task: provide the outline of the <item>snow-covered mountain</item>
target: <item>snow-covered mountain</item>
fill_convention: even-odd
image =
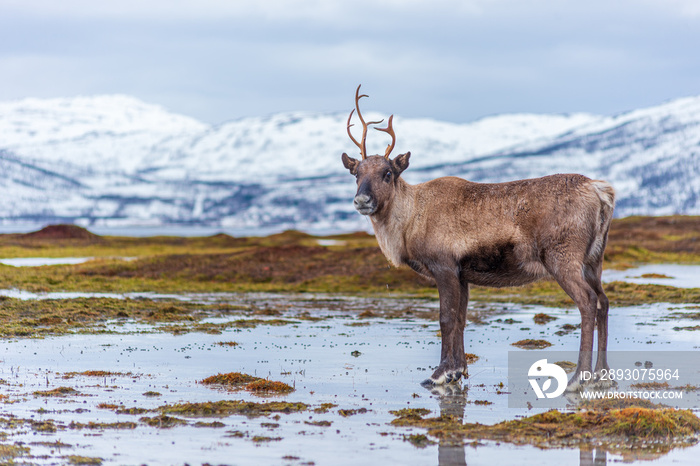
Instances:
[[[100,96],[65,99],[32,99],[0,103],[0,191],[2,195],[0,218],[1,223],[73,221],[85,225],[149,225],[178,224],[215,225],[236,229],[265,227],[344,230],[367,229],[367,222],[351,208],[355,182],[340,163],[341,152],[357,153],[345,130],[347,114],[290,113],[242,119],[213,127],[127,96]],[[564,172],[576,172],[610,181],[618,192],[616,215],[700,214],[700,97],[691,97],[614,116],[513,114],[489,117],[465,125],[396,116],[393,124],[398,137],[395,154],[411,150],[411,166],[403,176],[415,184],[438,176],[455,175],[475,181],[497,182]],[[388,138],[384,133],[372,132],[368,137],[368,152],[382,153]],[[387,116],[367,113],[369,120]]]

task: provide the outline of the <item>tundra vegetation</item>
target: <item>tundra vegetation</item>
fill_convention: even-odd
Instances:
[[[442,444],[463,444],[465,439],[481,439],[507,442],[517,444],[531,444],[541,448],[559,448],[569,446],[604,446],[609,450],[626,456],[644,450],[654,453],[666,452],[674,447],[694,444],[700,431],[700,419],[689,410],[679,410],[660,407],[644,400],[618,402],[617,406],[601,401],[584,403],[576,411],[565,413],[553,410],[519,419],[506,421],[493,425],[465,422],[450,414],[428,417],[429,410],[408,408],[391,412],[396,417],[391,423],[398,426],[426,428],[429,436],[437,439]]]
[[[407,267],[391,268],[372,235],[362,233],[317,237],[293,230],[265,237],[236,238],[221,234],[208,237],[114,237],[94,235],[82,228],[67,225],[49,227],[37,233],[0,235],[0,258],[38,257],[90,257],[95,259],[81,264],[34,267],[15,267],[0,264],[0,289],[16,289],[33,292],[71,291],[88,292],[156,292],[169,293],[192,292],[302,292],[373,296],[402,296],[437,299],[437,288]],[[85,298],[33,301],[0,296],[0,335],[21,337],[104,330],[105,321],[125,320],[156,324],[155,330],[179,333],[192,330],[219,333],[226,328],[294,323],[286,319],[243,320],[217,324],[199,322],[222,310],[271,316],[276,310],[240,308],[216,304],[206,305],[177,301],[141,299]],[[700,264],[700,217],[674,216],[670,217],[638,217],[613,220],[605,256],[605,268],[625,269],[648,263]],[[534,304],[562,308],[574,308],[574,303],[553,280],[542,280],[522,287],[502,288],[471,287],[472,301]],[[614,307],[658,302],[679,303],[700,303],[700,288],[679,288],[662,285],[642,285],[623,282],[605,284],[605,290]]]
[[[97,292],[303,292],[375,295],[402,295],[437,298],[437,288],[407,267],[392,268],[382,254],[373,235],[362,233],[317,237],[293,230],[265,237],[234,238],[224,234],[194,238],[172,237],[133,237],[85,236],[86,230],[65,225],[49,237],[33,234],[0,234],[0,258],[45,257],[89,257],[94,259],[82,264],[39,267],[16,267],[0,265],[0,289],[17,289],[35,292],[66,291]],[[670,217],[636,217],[613,220],[605,254],[605,268],[622,270],[649,263],[700,264],[700,217],[674,216]],[[473,301],[517,302],[557,307],[569,307],[574,304],[553,281],[542,280],[525,286],[513,288],[486,288],[472,286],[471,295]],[[604,287],[613,305],[628,305],[655,302],[697,302],[700,298],[697,288],[683,290],[661,285],[642,285],[614,282]],[[322,240],[334,240],[326,247]]]
[[[204,292],[305,292],[374,297],[407,297],[436,301],[438,289],[408,268],[390,268],[373,236],[363,233],[318,237],[294,231],[264,237],[234,238],[223,234],[196,238],[162,237],[141,238],[98,236],[73,226],[55,226],[33,234],[0,234],[0,257],[94,257],[83,264],[36,267],[0,266],[0,289],[16,289],[34,292],[68,291],[91,292]],[[594,406],[575,413],[551,412],[489,426],[465,424],[462,420],[443,415],[433,417],[427,412],[401,412],[393,425],[424,429],[425,434],[413,432],[406,438],[417,446],[477,439],[533,444],[544,448],[605,443],[614,451],[630,452],[643,443],[665,449],[698,441],[698,420],[692,413],[657,410],[649,406],[631,406],[603,409]],[[220,333],[226,329],[276,325],[294,325],[309,316],[287,316],[284,309],[214,303],[205,304],[167,299],[139,299],[89,298],[30,300],[0,297],[0,336],[5,339],[34,338],[57,335],[110,332],[110,325],[130,322],[144,325],[140,331],[179,333],[194,332]],[[271,380],[224,372],[199,382],[224,394],[226,400],[194,403],[165,404],[154,408],[134,407],[94,400],[98,408],[134,416],[123,422],[98,423],[0,416],[4,436],[24,429],[47,435],[72,429],[99,433],[109,429],[174,428],[185,424],[200,427],[222,427],[221,422],[204,422],[195,418],[239,416],[277,420],[289,413],[329,413],[338,418],[363,415],[359,410],[328,404],[313,405],[294,401],[296,392]],[[700,217],[628,218],[613,221],[605,257],[605,268],[625,269],[648,263],[700,264]],[[511,302],[574,309],[574,304],[556,283],[545,280],[517,288],[471,288],[473,302]],[[615,282],[604,285],[613,307],[658,302],[700,304],[700,288],[681,289],[668,286]],[[92,380],[91,384],[112,384],[114,379],[130,380],[148,375],[89,367],[61,374],[60,386],[26,390],[25,397],[37,400],[82,403],[87,393],[68,386],[74,380]],[[377,317],[407,317],[407,312],[371,309],[357,323],[365,326]],[[3,445],[3,458],[25,459],[30,449],[23,445]],[[546,325],[576,332],[577,326],[560,325],[545,313],[525,324]],[[258,401],[234,400],[239,394],[268,395],[272,392],[287,398]],[[239,343],[222,337],[215,344],[232,352],[240,350]],[[242,318],[216,323],[206,319],[224,314],[240,314]],[[248,431],[228,431],[228,436],[253,440]],[[414,312],[411,317],[438,320],[437,312],[419,314]],[[20,402],[16,395],[0,395],[3,404]],[[311,420],[308,426],[327,427],[331,420]],[[79,465],[82,457],[65,456],[65,460]],[[690,312],[682,317],[698,319]]]

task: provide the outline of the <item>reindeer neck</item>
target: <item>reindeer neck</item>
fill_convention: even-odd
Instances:
[[[406,231],[413,217],[414,201],[414,187],[405,182],[402,178],[398,178],[397,184],[393,201],[379,213],[370,217],[378,244],[386,258],[395,266],[400,265],[407,256],[404,239]]]

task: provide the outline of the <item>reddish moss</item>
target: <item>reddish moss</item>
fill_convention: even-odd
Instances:
[[[536,324],[538,324],[542,325],[557,319],[557,318],[544,313],[539,313],[535,315],[534,314],[533,319]]]
[[[416,410],[401,410],[392,413],[398,417],[390,423],[400,426],[422,427],[428,429],[428,434],[445,442],[463,445],[464,439],[487,439],[518,444],[530,444],[543,448],[582,445],[605,445],[615,451],[627,452],[646,445],[649,441],[662,440],[664,444],[654,443],[654,448],[661,446],[667,449],[679,444],[697,443],[697,436],[700,431],[700,419],[688,410],[664,409],[654,405],[628,406],[618,409],[599,409],[596,403],[588,403],[587,406],[596,408],[570,413],[564,413],[554,410],[521,419],[506,421],[491,426],[474,423],[463,424],[461,419],[446,415],[434,418],[423,418],[424,414]]]
[[[467,364],[472,364],[476,362],[480,359],[479,356],[476,355],[472,353],[465,353],[465,356]]]
[[[662,409],[653,410],[637,407],[630,407],[619,410],[614,410],[609,412],[603,423],[609,425],[605,432],[616,436],[620,435],[645,439],[660,438],[666,439],[683,436],[696,435],[700,430],[700,421],[690,410]]]
[[[296,390],[291,386],[282,382],[272,381],[267,380],[263,379],[259,379],[246,385],[244,388],[247,391],[258,393],[288,393]]]
[[[546,348],[552,346],[552,344],[545,340],[529,339],[525,339],[511,344],[515,346],[525,349],[541,349]]]
[[[56,397],[61,397],[69,395],[78,395],[81,393],[73,388],[69,387],[58,387],[51,390],[39,391],[35,391],[34,394],[35,396]]]
[[[162,413],[176,414],[190,416],[216,416],[245,415],[251,417],[264,416],[274,413],[283,413],[302,412],[308,410],[308,405],[302,403],[298,403],[275,401],[263,403],[250,402],[235,400],[223,400],[214,402],[189,403],[170,405],[166,405],[159,408]]]
[[[262,379],[261,378],[237,372],[232,372],[230,373],[220,373],[216,375],[208,377],[200,381],[199,383],[207,385],[227,385],[227,386],[248,384]]]
[[[122,406],[120,405],[108,403],[99,403],[97,406],[97,408],[102,409],[114,410],[122,408]]]

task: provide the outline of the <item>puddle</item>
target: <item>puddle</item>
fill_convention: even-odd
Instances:
[[[602,282],[620,281],[638,284],[649,284],[664,285],[682,288],[700,288],[700,265],[657,264],[650,264],[622,271],[614,270],[603,270]]]
[[[317,244],[323,246],[342,246],[346,244],[346,242],[341,240],[325,239],[319,239],[318,241],[317,239]]]
[[[0,289],[0,296],[4,296],[19,299],[26,300],[63,299],[90,298],[136,299],[140,298],[157,299],[175,299],[185,301],[190,301],[198,298],[204,301],[208,298],[213,299],[217,299],[215,294],[165,294],[150,292],[124,293],[88,292],[33,292],[15,289]]]
[[[29,257],[25,258],[10,258],[0,259],[0,264],[17,267],[34,267],[60,265],[75,265],[84,263],[96,259],[95,257],[62,257],[58,258],[38,257]],[[137,257],[109,257],[108,259],[116,259],[126,261],[133,261],[137,259]]]
[[[390,411],[406,408],[426,408],[432,415],[452,414],[467,422],[493,423],[535,413],[529,410],[508,408],[508,396],[497,388],[507,381],[508,352],[514,350],[513,343],[526,338],[545,339],[553,344],[548,350],[577,350],[580,332],[554,334],[565,325],[579,324],[579,311],[512,305],[476,303],[465,337],[465,350],[479,356],[461,393],[439,395],[422,388],[419,383],[429,375],[440,354],[435,300],[352,298],[320,295],[230,294],[180,295],[186,300],[212,300],[282,309],[282,317],[297,318],[292,324],[227,329],[221,334],[130,333],[129,325],[115,325],[119,333],[1,340],[0,393],[6,396],[0,404],[0,418],[31,419],[32,427],[4,427],[5,443],[29,445],[35,464],[54,464],[70,455],[102,458],[105,464],[232,464],[285,464],[348,465],[362,463],[461,465],[495,463],[512,464],[517,454],[517,464],[602,464],[623,461],[621,456],[601,451],[570,449],[543,450],[533,447],[485,441],[463,447],[433,444],[418,448],[404,438],[425,433],[424,429],[389,426],[394,417]],[[650,341],[660,350],[698,350],[696,333],[673,330],[680,320],[666,317],[693,307],[660,304],[610,309],[610,351],[648,350]],[[103,404],[150,410],[179,403],[210,402],[221,400],[303,402],[309,410],[250,418],[240,415],[198,418],[167,414],[185,422],[170,428],[153,427],[140,418],[159,418],[160,412],[121,414],[97,406]],[[239,372],[286,383],[296,390],[285,396],[263,397],[244,391],[226,392],[197,383],[210,375]],[[663,454],[663,462],[693,464],[700,453],[700,445]],[[415,316],[406,318],[360,317],[384,309],[407,309]],[[64,387],[78,391],[63,397],[38,396],[33,393]],[[118,375],[64,377],[65,373],[104,370]],[[543,312],[557,319],[542,325],[535,324],[536,315]],[[327,402],[336,405],[324,413],[313,412]],[[135,423],[126,429],[109,428],[117,423]],[[132,326],[136,333],[145,326]],[[91,422],[104,426],[88,428]],[[433,315],[432,320],[417,317]]]
[[[36,257],[29,257],[27,258],[14,258],[0,259],[0,264],[2,264],[17,267],[32,267],[58,265],[75,265],[84,263],[94,259],[93,257],[64,257],[58,258]]]

